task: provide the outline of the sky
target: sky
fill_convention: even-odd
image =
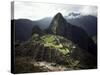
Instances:
[[[82,15],[88,15],[97,16],[97,7],[95,6],[88,6],[84,5],[86,6],[80,5],[76,5],[62,4],[58,4],[44,3],[36,3],[32,2],[34,3],[30,2],[17,2],[19,1],[15,2],[14,3],[14,19],[20,19],[21,18],[34,20],[38,20],[42,19],[46,17],[52,17],[58,13],[58,12],[62,13],[63,16],[68,16],[68,14],[73,12],[76,13],[80,13]],[[13,10],[11,11],[12,13],[13,11]]]

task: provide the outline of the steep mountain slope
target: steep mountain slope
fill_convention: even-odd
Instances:
[[[93,36],[97,35],[97,17],[96,17],[89,15],[87,16],[81,16],[76,18],[72,18],[68,19],[69,18],[65,17],[68,22],[75,25],[76,26],[78,26],[84,29],[88,34],[88,35],[92,37]]]
[[[28,40],[31,36],[34,25],[36,27],[37,26],[42,30],[48,27],[48,26],[50,22],[50,18],[48,19],[49,18],[44,18],[44,19],[36,21],[29,20],[27,19],[23,19],[11,20],[12,24],[14,24],[15,28],[14,26],[15,30],[15,36],[16,40],[23,41],[24,41]]]
[[[58,13],[53,19],[48,29],[49,31],[48,32],[52,33],[50,34],[54,34],[58,35],[63,36],[69,39],[80,46],[82,48],[87,50],[91,53],[95,55],[97,55],[96,46],[94,42],[93,41],[83,29],[79,27],[72,25],[66,21],[63,17],[61,13]]]
[[[32,29],[32,34],[31,35],[33,35],[35,33],[40,34],[41,36],[42,32],[42,30],[38,27],[40,26],[35,25]]]
[[[29,19],[24,19],[12,20],[12,23],[14,20],[15,24],[16,27],[15,27],[17,31],[16,32],[16,39],[19,40],[23,41],[24,39],[24,41],[29,39],[31,34],[32,29],[32,25],[33,26],[37,25],[43,30],[49,27],[50,23],[52,20],[53,19],[48,17],[37,21],[27,20]],[[89,15],[88,16],[84,16],[73,18],[68,19],[68,17],[64,16],[64,17],[70,24],[83,28],[87,33],[90,37],[96,36],[97,34],[97,18]],[[26,29],[27,31],[25,31]],[[27,33],[28,32],[28,35]],[[22,37],[23,36],[25,37]]]
[[[18,20],[13,20],[10,22],[14,23],[15,33],[15,40],[18,40],[23,41],[28,40],[31,35],[32,29],[34,25],[33,25],[31,20],[24,19],[20,19]]]

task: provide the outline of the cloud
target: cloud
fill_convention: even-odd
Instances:
[[[60,12],[64,15],[62,16],[66,16],[70,13],[74,12],[79,13],[79,12],[83,15],[90,15],[97,16],[97,7],[93,6],[87,6],[75,5],[61,4],[55,4],[43,3],[39,3],[25,2],[15,2],[14,5],[14,19],[25,18],[33,20],[37,20],[47,17],[52,17],[59,12]]]
[[[95,6],[83,6],[81,10],[80,11],[82,15],[88,15],[97,16],[97,7]]]

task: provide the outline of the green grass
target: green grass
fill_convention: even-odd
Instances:
[[[42,40],[45,47],[49,47],[54,48],[58,50],[62,53],[65,54],[69,53],[69,49],[66,47],[62,47],[64,46],[60,43],[61,44],[57,43],[57,40],[55,38],[57,37],[54,35],[44,35],[46,36],[42,36],[41,39]]]
[[[44,35],[46,36],[42,36],[41,38],[44,42],[45,43],[50,43],[54,42],[55,38],[55,36],[51,35]]]

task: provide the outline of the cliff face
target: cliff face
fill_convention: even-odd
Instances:
[[[59,13],[56,15],[55,16],[52,21],[49,27],[49,32],[50,30],[51,34],[54,34],[59,35],[65,37],[70,40],[79,45],[79,47],[80,47],[87,50],[88,51],[96,56],[97,54],[97,49],[96,45],[93,41],[83,29],[79,27],[72,25],[66,21],[63,17],[61,13]]]
[[[51,23],[49,27],[50,31],[54,34],[60,35],[64,36],[65,34],[66,26],[67,22],[66,21],[63,17],[61,13],[57,13],[59,14],[56,14]]]

